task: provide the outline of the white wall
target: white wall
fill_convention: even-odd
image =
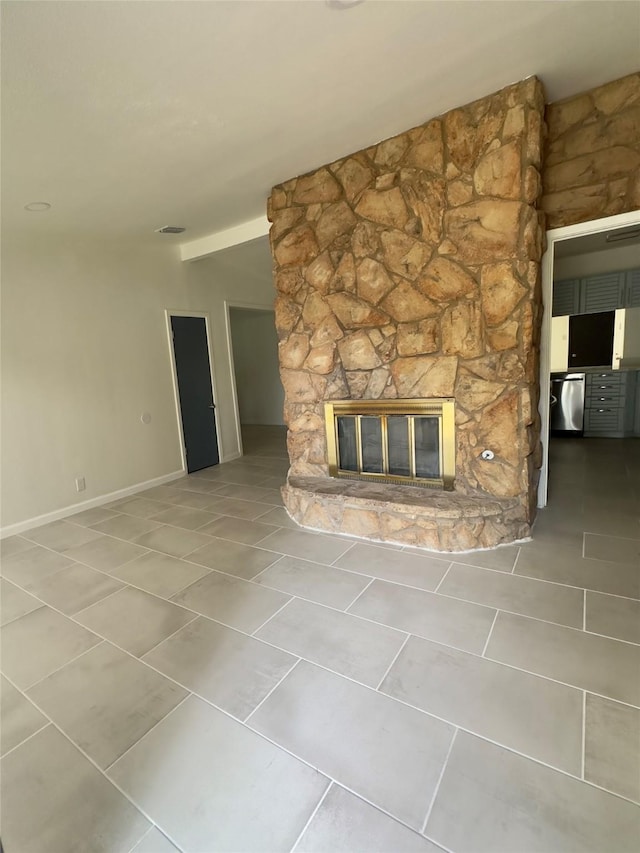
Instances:
[[[554,261],[554,281],[562,280],[640,267],[640,244],[626,246],[620,245],[607,249],[569,257],[556,257]]]
[[[182,267],[175,248],[161,245],[148,247],[32,236],[28,241],[4,240],[2,259],[2,528],[180,470],[181,462],[164,309],[193,307],[182,281]],[[85,477],[86,491],[76,492],[75,477]],[[139,418],[145,410],[153,417],[147,426]]]
[[[41,515],[71,512],[74,506],[180,471],[181,453],[164,310],[209,312],[211,325],[222,462],[239,454],[234,418],[223,300],[232,298],[269,305],[273,302],[269,246],[243,248],[188,265],[180,262],[176,243],[138,245],[95,240],[29,235],[29,239],[4,239],[2,257],[2,372],[1,395],[2,433],[1,462],[2,532],[15,525],[29,525]],[[85,477],[86,491],[76,492],[75,478]],[[149,412],[153,418],[147,426],[140,421],[142,412]],[[252,271],[254,267],[265,271],[261,280]]]
[[[233,402],[233,379],[231,359],[231,344],[226,323],[225,302],[267,309],[271,309],[276,296],[272,280],[272,263],[268,239],[264,237],[223,251],[201,260],[184,263],[187,287],[194,299],[198,299],[207,306],[210,316],[220,449],[223,462],[240,455],[240,437],[237,430]]]
[[[273,312],[247,309],[230,308],[230,318],[237,396],[241,424],[283,425],[284,390],[279,375],[278,343]]]

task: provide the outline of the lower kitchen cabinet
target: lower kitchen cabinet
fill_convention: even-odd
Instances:
[[[588,373],[586,377],[584,427],[584,437],[625,437],[637,434],[636,411],[637,386],[640,372],[634,371],[610,371]]]

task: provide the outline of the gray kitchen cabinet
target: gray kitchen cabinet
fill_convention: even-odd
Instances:
[[[552,316],[570,315],[580,313],[580,297],[581,279],[570,279],[554,282],[553,291]]]
[[[584,437],[614,437],[619,438],[634,435],[636,391],[638,371],[610,371],[589,372],[586,376],[585,408],[584,417]]]
[[[624,307],[629,308],[636,307],[640,307],[640,269],[635,269],[627,272],[625,286],[625,303]]]
[[[624,306],[625,298],[625,272],[615,272],[590,276],[581,280],[580,293],[580,313],[593,313],[614,310]]]
[[[602,312],[621,308],[640,307],[640,269],[594,275],[578,279],[570,279],[554,282],[553,291],[552,316],[570,315]]]

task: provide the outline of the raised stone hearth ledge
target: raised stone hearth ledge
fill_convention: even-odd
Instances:
[[[516,498],[496,498],[485,495],[464,495],[421,488],[319,477],[291,477],[282,490],[285,504],[290,515],[300,525],[325,532],[351,535],[371,540],[447,552],[454,552],[493,547],[529,537],[530,529],[521,501]]]

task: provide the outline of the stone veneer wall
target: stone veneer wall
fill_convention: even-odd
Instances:
[[[536,206],[539,196],[544,101],[539,81],[531,78],[411,130],[274,188],[269,203],[276,298],[276,319],[291,467],[284,501],[296,519],[310,526],[452,549],[494,545],[526,534],[534,509],[539,463],[538,387],[539,281],[543,233]],[[428,499],[422,495],[410,538],[402,535],[403,523],[391,523],[385,533],[373,518],[368,529],[338,513],[341,484],[320,488],[328,476],[323,408],[325,399],[450,397],[456,398],[457,473],[454,493]],[[438,539],[438,512],[442,517],[473,516],[471,528]],[[300,498],[300,494],[333,493],[333,506]],[[484,447],[494,450],[495,460],[485,463],[479,456]],[[421,514],[429,518],[420,537]],[[358,488],[348,487],[353,499]]]
[[[546,112],[548,134],[543,171],[544,194],[541,205],[546,214],[548,228],[554,228],[626,212],[640,208],[640,74],[633,74],[571,98],[549,105]]]

